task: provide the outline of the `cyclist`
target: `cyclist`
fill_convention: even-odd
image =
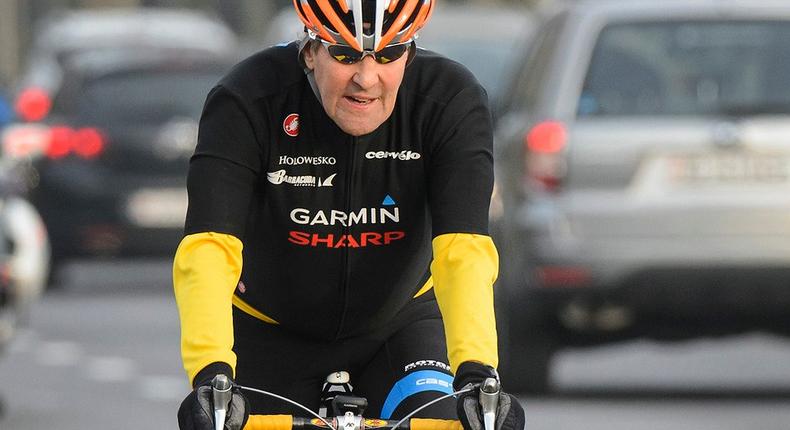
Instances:
[[[294,0],[294,7],[306,30],[303,40],[266,49],[241,62],[209,92],[201,120],[198,144],[188,174],[189,207],[184,236],[174,258],[174,287],[182,325],[181,356],[194,390],[184,400],[178,413],[180,429],[213,429],[209,382],[222,373],[242,384],[267,389],[319,409],[321,382],[337,369],[351,372],[354,392],[369,399],[365,415],[396,419],[427,400],[494,375],[497,357],[492,285],[498,270],[498,255],[486,228],[492,184],[492,128],[486,94],[469,71],[457,63],[415,46],[415,36],[430,16],[436,0]],[[240,429],[249,413],[295,413],[287,404],[238,390],[234,392],[225,428]],[[468,430],[480,429],[478,402],[473,394],[465,394],[455,402],[438,402],[421,413],[427,418],[460,418]],[[514,397],[501,393],[497,430],[522,430],[524,413]]]

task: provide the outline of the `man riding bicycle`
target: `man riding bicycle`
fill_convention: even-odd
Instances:
[[[226,375],[240,384],[267,389],[318,410],[321,384],[330,372],[349,371],[354,393],[368,398],[367,416],[401,417],[426,401],[496,375],[497,355],[492,286],[498,271],[498,255],[488,232],[488,210],[493,181],[491,120],[486,94],[469,71],[457,63],[415,46],[416,33],[428,21],[436,0],[294,0],[294,6],[307,31],[303,40],[266,49],[239,63],[208,95],[201,120],[199,140],[188,174],[189,207],[184,236],[174,259],[174,284],[182,328],[182,352],[185,369],[195,390],[186,397],[179,411],[180,429],[213,430],[210,385],[216,375]],[[242,429],[249,413],[293,413],[288,404],[235,389],[224,428]],[[480,429],[478,398],[470,393],[425,408],[422,417],[460,418],[467,430]],[[524,413],[514,397],[501,393],[497,430],[522,430]]]

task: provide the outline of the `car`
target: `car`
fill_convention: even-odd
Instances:
[[[42,91],[52,98],[57,91],[64,72],[63,67],[73,56],[94,51],[115,51],[123,49],[170,49],[215,57],[236,57],[239,43],[237,36],[221,19],[198,10],[177,8],[147,7],[108,7],[58,10],[45,16],[35,24],[27,63],[17,84],[17,94],[21,95],[27,90]]]
[[[790,146],[787,139],[790,123],[790,3],[785,1],[621,0],[582,0],[564,4],[545,15],[529,51],[525,52],[509,86],[495,134],[497,184],[503,206],[501,231],[496,240],[502,255],[501,285],[507,296],[506,361],[502,376],[514,390],[545,392],[551,389],[550,363],[555,353],[562,347],[595,345],[640,337],[669,340],[735,333],[744,330],[767,330],[787,334],[787,311],[790,307],[790,221]]]
[[[51,114],[38,127],[43,128],[38,149],[41,155],[33,158],[29,196],[43,217],[51,238],[53,266],[77,257],[122,256],[172,256],[182,235],[186,208],[186,175],[188,163],[197,141],[197,126],[205,97],[231,66],[226,61],[162,49],[154,51],[148,50],[133,55],[127,50],[114,57],[106,54],[88,53],[73,58],[66,69],[61,90],[53,101]]]
[[[510,63],[518,57],[509,55],[521,45],[528,45],[532,33],[538,24],[530,10],[525,7],[500,5],[479,5],[467,4],[459,5],[440,2],[432,14],[429,23],[418,33],[417,46],[438,52],[465,65],[469,68],[488,92],[494,110],[501,97],[503,83],[510,79],[508,72],[514,69]],[[300,39],[304,34],[303,27],[292,7],[286,7],[275,15],[268,25],[263,45],[268,46]]]

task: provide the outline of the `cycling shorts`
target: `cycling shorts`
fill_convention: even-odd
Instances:
[[[435,298],[432,292],[416,299],[408,305],[388,324],[366,335],[329,342],[305,338],[286,331],[276,325],[268,324],[234,308],[235,352],[237,356],[236,380],[239,384],[277,393],[303,404],[315,412],[319,410],[322,385],[328,374],[343,370],[350,373],[353,393],[369,400],[364,416],[375,418],[397,419],[429,401],[452,391],[452,376],[448,365],[444,329]],[[307,413],[285,402],[252,392],[244,392],[251,404],[251,412],[257,414],[291,414],[303,416]],[[449,397],[419,412],[416,417],[457,419],[455,400]]]

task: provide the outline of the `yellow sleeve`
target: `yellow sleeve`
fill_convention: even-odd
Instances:
[[[447,339],[448,357],[452,372],[455,373],[461,363],[467,361],[475,361],[496,367],[498,362],[496,324],[494,313],[493,285],[498,273],[498,255],[494,244],[489,236],[463,233],[442,234],[432,240],[434,259],[431,265],[435,293],[443,319]]]
[[[242,242],[234,236],[218,233],[206,232],[184,236],[176,252],[173,268],[173,279],[175,296],[181,324],[181,353],[184,367],[191,383],[199,371],[213,362],[223,362],[229,364],[235,371],[236,357],[232,351],[233,341],[232,302],[233,293],[239,280],[242,267]]]

